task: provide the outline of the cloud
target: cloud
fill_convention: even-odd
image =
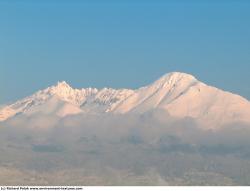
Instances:
[[[183,184],[187,183],[185,177],[185,173],[191,173],[194,178],[193,183],[198,182],[200,174],[205,177],[209,176],[213,173],[221,179],[231,181],[230,177],[234,176],[238,178],[234,183],[239,183],[243,176],[250,174],[250,170],[247,166],[250,155],[250,126],[242,123],[229,124],[223,127],[218,127],[217,130],[207,130],[191,118],[178,119],[170,116],[160,110],[156,110],[140,115],[125,114],[121,115],[107,114],[100,115],[92,114],[81,114],[58,118],[57,116],[36,114],[28,116],[18,116],[5,122],[0,123],[0,149],[16,168],[32,169],[40,172],[44,170],[62,171],[65,170],[73,174],[77,168],[81,168],[85,169],[80,173],[84,176],[91,174],[97,178],[104,180],[108,173],[112,181],[117,182],[119,176],[132,173],[135,180],[139,181],[138,177],[143,176],[148,178],[150,169],[154,169],[155,175],[150,174],[151,181],[161,180],[160,182],[172,185],[177,184],[176,180],[183,180]],[[3,156],[0,159],[0,166],[2,166]],[[128,182],[136,183],[128,179]],[[229,183],[220,182],[223,185]]]

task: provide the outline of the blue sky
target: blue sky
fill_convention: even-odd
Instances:
[[[205,83],[239,94],[250,100],[250,1],[237,0],[233,1],[228,0],[180,1],[143,1],[135,0],[105,1],[49,0],[32,1],[24,0],[0,0],[0,104],[15,100],[31,94],[38,90],[54,84],[58,81],[65,80],[74,87],[93,87],[136,88],[152,82],[164,74],[173,71],[189,72]]]

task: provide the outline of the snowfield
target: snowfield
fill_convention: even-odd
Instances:
[[[250,105],[249,101],[240,96],[204,84],[191,75],[183,73],[174,72],[165,75],[151,84],[135,90],[106,88],[100,89],[93,88],[79,89],[72,88],[65,82],[60,82],[12,104],[3,106],[0,111],[0,185],[215,185],[250,185]]]
[[[60,82],[56,85],[40,91],[29,97],[23,99],[5,107],[0,110],[0,120],[3,121],[20,114],[29,116],[36,113],[55,114],[61,117],[82,113],[90,114],[95,113],[99,114],[104,113],[110,113],[119,114],[132,113],[141,114],[158,109],[164,110],[174,117],[182,118],[189,117],[194,119],[205,127],[214,129],[233,122],[241,122],[250,123],[250,102],[242,97],[207,85],[199,81],[191,75],[177,72],[173,72],[165,75],[156,81],[149,85],[135,90],[104,88],[99,90],[95,88],[78,89],[74,89],[68,85],[65,81]]]

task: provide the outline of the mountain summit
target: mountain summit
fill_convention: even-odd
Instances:
[[[43,113],[48,114],[54,114],[60,117],[81,113],[92,113],[99,114],[104,113],[123,114],[127,113],[136,114],[140,114],[157,109],[164,110],[174,117],[181,118],[190,117],[210,127],[222,126],[224,124],[238,122],[250,123],[250,102],[242,97],[207,85],[199,81],[193,75],[177,72],[173,72],[165,75],[149,85],[135,90],[125,89],[120,89],[104,88],[99,90],[95,88],[75,89],[68,85],[65,81],[59,82],[54,86],[41,90],[30,96],[5,107],[0,110],[0,121],[6,120],[19,114],[28,115]]]

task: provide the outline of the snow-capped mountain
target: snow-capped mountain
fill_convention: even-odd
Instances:
[[[19,114],[31,115],[32,114],[41,112],[47,114],[55,113],[60,116],[64,116],[84,112],[98,112],[98,113],[107,111],[109,108],[114,107],[118,103],[133,93],[132,90],[123,89],[117,90],[109,88],[105,88],[98,90],[95,88],[78,89],[74,89],[68,85],[65,81],[61,82],[58,82],[57,85],[39,91],[32,95],[14,103],[3,108],[0,112],[0,121],[2,121]]]
[[[194,76],[183,73],[174,72],[165,75],[153,83],[148,86],[135,90],[134,94],[129,97],[118,105],[114,110],[114,112],[124,113],[128,112],[143,113],[151,110],[154,108],[166,110],[170,115],[181,118],[186,117],[191,117],[208,126],[218,126],[229,123],[236,122],[243,122],[250,123],[250,102],[242,97],[207,85],[197,80]]]
[[[103,113],[108,112],[116,114],[132,113],[141,114],[156,109],[166,110],[172,116],[180,118],[190,117],[209,126],[216,126],[234,122],[241,122],[250,123],[250,102],[242,97],[207,85],[199,81],[191,75],[177,72],[173,72],[165,75],[150,85],[135,90],[125,89],[118,89],[104,88],[99,90],[95,88],[78,89],[74,89],[65,82],[60,82],[56,85],[37,92],[31,96],[23,99],[5,107],[0,110],[0,122],[19,114],[30,115],[36,113],[55,114],[61,117],[81,113]]]

